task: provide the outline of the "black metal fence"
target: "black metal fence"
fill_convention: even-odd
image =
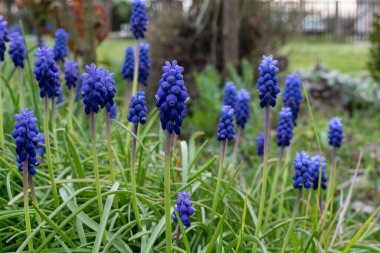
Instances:
[[[380,0],[339,0],[335,1],[331,0],[286,0],[282,1],[262,1],[262,4],[268,5],[271,10],[272,21],[272,25],[276,26],[280,25],[292,32],[309,37],[317,37],[341,40],[367,40],[372,30],[373,17],[376,13],[380,13]]]

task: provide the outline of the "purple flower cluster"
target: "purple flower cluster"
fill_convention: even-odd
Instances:
[[[273,59],[272,55],[268,57],[264,55],[261,63],[259,66],[259,72],[260,76],[258,80],[257,87],[258,92],[260,100],[260,106],[263,108],[270,105],[270,106],[274,107],[276,104],[277,95],[280,93],[280,89],[278,86],[278,80],[276,75],[279,71],[279,68],[277,67],[278,61]]]
[[[8,53],[9,53],[11,59],[16,67],[24,68],[24,62],[26,55],[26,48],[24,40],[20,33],[16,32],[10,35],[10,44]]]
[[[217,133],[217,137],[218,141],[223,141],[227,139],[229,141],[233,140],[235,135],[234,128],[234,124],[233,120],[234,114],[234,110],[231,106],[227,105],[224,105],[221,110],[220,118]]]
[[[149,44],[147,43],[145,43],[140,46],[139,57],[139,65],[138,78],[138,82],[144,85],[145,86],[147,86],[147,82],[149,75],[151,66],[149,54]]]
[[[184,192],[179,192],[178,194],[179,198],[176,202],[177,206],[177,211],[181,220],[181,222],[187,227],[191,227],[190,216],[194,215],[195,211],[193,207],[193,202],[186,199],[191,198],[191,194]],[[178,222],[177,216],[176,215],[173,211],[172,216],[174,222]]]
[[[37,154],[41,155],[45,154],[46,150],[47,149],[43,146],[39,144],[41,144],[45,144],[45,140],[44,135],[43,133],[38,133],[37,138],[39,146],[38,144],[38,146],[36,152],[37,150]]]
[[[289,146],[293,136],[293,129],[294,127],[293,122],[293,118],[291,109],[287,107],[285,107],[279,112],[280,118],[278,122],[277,133],[276,132],[277,141],[277,145],[280,147],[284,147]]]
[[[263,156],[264,152],[264,145],[265,137],[263,133],[261,132],[260,131],[256,140],[256,151],[258,156]]]
[[[82,76],[84,80],[82,86],[82,94],[83,102],[85,105],[85,113],[90,115],[90,112],[98,112],[100,108],[106,107],[108,112],[110,111],[114,103],[113,99],[116,91],[115,83],[113,79],[113,74],[108,71],[101,68],[97,68],[95,64],[91,64],[90,66],[86,66],[87,73],[83,73]]]
[[[223,105],[228,105],[235,109],[237,100],[237,89],[234,83],[230,82],[227,82],[225,85],[224,92]]]
[[[35,56],[39,58],[37,60],[35,63],[34,75],[39,84],[40,90],[40,96],[43,97],[46,95],[50,98],[57,96],[59,97],[60,91],[60,85],[61,87],[59,76],[59,68],[55,64],[53,57],[53,54],[50,49],[46,46],[42,46],[36,50]]]
[[[118,104],[114,103],[109,112],[110,118],[112,119],[116,119],[117,115],[117,105]]]
[[[68,54],[67,39],[68,41],[68,34],[64,29],[60,28],[56,30],[55,35],[55,44],[53,50],[54,56],[54,60],[58,62],[59,61],[64,62],[65,60],[65,58]]]
[[[37,156],[36,150],[38,146],[38,129],[36,125],[37,120],[34,116],[34,112],[27,109],[20,109],[20,113],[14,116],[17,121],[15,122],[14,126],[15,128],[12,132],[12,136],[15,140],[16,146],[16,152],[18,156],[16,160],[19,165],[18,169],[23,172],[23,162],[28,159],[28,173],[32,175],[36,173],[34,166],[38,166],[39,162]]]
[[[298,115],[299,110],[303,99],[302,94],[302,82],[300,78],[297,74],[286,75],[285,88],[282,100],[285,107],[289,107],[292,112],[293,122],[295,126]]]
[[[163,65],[163,73],[162,77],[159,82],[159,87],[157,91],[156,98],[156,105],[160,110],[160,117],[161,125],[163,130],[167,130],[169,133],[173,133],[173,131],[178,135],[180,134],[180,130],[182,123],[182,114],[185,109],[187,102],[189,98],[186,87],[184,83],[182,72],[185,70],[182,66],[178,65],[176,59],[171,63],[167,60],[164,67]]]
[[[64,74],[66,82],[66,86],[70,91],[71,87],[75,87],[78,79],[78,65],[75,61],[69,60],[64,65]]]
[[[0,14],[0,62],[4,61],[4,57],[6,49],[6,42],[9,42],[7,26],[7,21],[3,20],[3,18]]]
[[[141,91],[137,91],[136,96],[131,96],[129,116],[128,114],[127,120],[135,125],[142,124],[143,126],[146,122],[147,108],[146,104],[145,93]]]
[[[132,11],[131,15],[130,20],[131,29],[136,39],[144,38],[145,37],[145,33],[147,29],[148,22],[148,18],[145,7],[145,3],[143,1],[139,0],[134,0],[132,3]]]
[[[236,121],[237,125],[244,129],[247,122],[249,118],[250,114],[250,109],[249,105],[250,99],[250,95],[247,90],[243,89],[242,89],[238,91],[237,95],[236,110],[235,115],[236,113]]]
[[[133,47],[129,46],[125,51],[125,55],[124,62],[122,68],[122,74],[124,79],[131,80],[131,81],[133,80],[134,72],[134,51]]]
[[[295,172],[292,178],[293,178],[293,187],[297,189],[305,188],[308,189],[310,188],[313,180],[312,176],[310,174],[311,159],[309,155],[304,151],[301,152],[296,154],[296,156],[293,162],[294,168],[295,168]]]
[[[313,189],[318,189],[318,185],[319,179],[320,168],[322,168],[321,175],[321,183],[320,181],[321,188],[325,190],[327,187],[327,183],[328,179],[326,175],[327,165],[325,158],[318,155],[311,157],[310,172],[310,174],[312,178]]]
[[[344,139],[344,127],[342,123],[341,124],[341,119],[338,117],[332,117],[330,121],[328,125],[329,125],[329,130],[328,134],[329,144],[334,147],[337,148],[341,147],[342,142]]]

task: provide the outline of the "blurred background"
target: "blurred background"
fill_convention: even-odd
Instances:
[[[263,54],[273,54],[280,62],[280,85],[283,89],[285,75],[294,72],[300,74],[309,95],[310,104],[314,111],[315,122],[323,141],[327,133],[327,121],[331,116],[340,115],[346,126],[346,143],[342,153],[350,167],[355,165],[359,152],[363,152],[365,164],[374,169],[369,172],[377,173],[380,154],[380,29],[380,0],[150,0],[146,0],[149,17],[149,25],[146,40],[150,45],[152,68],[146,89],[149,104],[153,104],[162,66],[166,60],[177,59],[185,68],[185,79],[191,98],[185,127],[184,136],[201,129],[207,137],[214,137],[225,81],[234,81],[239,88],[246,87],[252,95],[253,124],[248,125],[244,148],[248,160],[255,148],[254,143],[258,131],[263,131],[262,114],[257,102],[256,84],[257,68]],[[6,17],[12,30],[20,29],[21,20],[29,42],[36,46],[42,43],[52,45],[55,28],[63,27],[69,34],[70,55],[84,65],[95,62],[114,72],[120,90],[124,89],[124,82],[120,73],[126,47],[135,44],[130,29],[131,0],[0,0],[0,14]],[[295,137],[301,141],[299,145],[309,147],[313,145],[313,129],[310,125],[310,111],[305,100],[301,110],[300,126]],[[274,134],[278,115],[273,113],[272,137]],[[210,121],[215,123],[210,128]],[[123,96],[119,94],[120,103]]]

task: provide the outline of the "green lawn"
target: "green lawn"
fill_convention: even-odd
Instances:
[[[135,40],[131,39],[107,39],[107,40],[103,42],[98,46],[97,50],[97,54],[99,61],[111,61],[109,60],[115,61],[119,63],[122,63],[124,58],[125,50],[128,46],[135,46]]]
[[[367,44],[349,43],[342,42],[342,43],[323,41],[300,40],[291,42],[284,46],[280,52],[289,56],[289,67],[291,71],[309,67],[312,66],[319,61],[331,69],[337,69],[343,72],[348,72],[365,71],[369,57],[369,47]]]

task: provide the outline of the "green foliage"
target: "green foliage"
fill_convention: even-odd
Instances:
[[[373,27],[372,25],[373,30],[370,36],[371,47],[370,54],[370,60],[368,64],[369,70],[373,78],[380,84],[380,14],[375,14],[374,16]]]

